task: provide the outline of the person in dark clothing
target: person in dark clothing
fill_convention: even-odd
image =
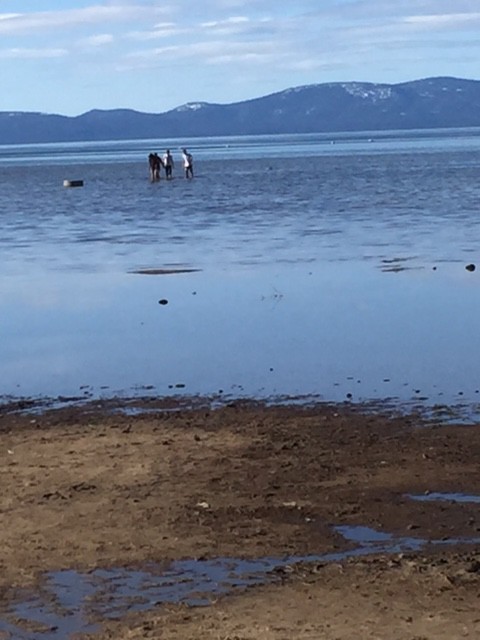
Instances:
[[[150,153],[148,159],[149,163],[149,167],[150,177],[151,182],[158,181],[160,180],[160,171],[163,164],[162,160],[156,152],[154,153]]]

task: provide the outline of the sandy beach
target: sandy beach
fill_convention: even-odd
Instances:
[[[306,638],[349,639],[437,640],[480,636],[480,555],[480,477],[478,473],[479,425],[444,425],[426,422],[416,415],[393,415],[379,409],[373,412],[356,405],[275,406],[237,401],[213,410],[207,404],[167,411],[161,401],[143,402],[144,412],[134,412],[129,404],[114,401],[33,413],[14,412],[4,406],[1,417],[1,471],[0,588],[2,595],[0,638],[15,638],[15,629],[32,631],[32,622],[20,617],[11,606],[22,598],[45,588],[45,572],[73,570],[87,574],[99,569],[146,569],[158,573],[173,560],[189,560],[278,558],[278,563],[257,586],[230,588],[228,593],[207,595],[208,606],[195,607],[189,602],[168,602],[136,611],[132,603],[124,603],[115,620],[102,618],[94,606],[88,616],[97,623],[91,638],[165,638],[231,640]],[[33,637],[63,637],[53,624],[37,628]],[[458,494],[456,501],[440,494]]]

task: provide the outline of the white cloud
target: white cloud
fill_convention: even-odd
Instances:
[[[150,49],[130,54],[127,58],[132,62],[136,60],[143,62],[150,61],[155,67],[155,60],[181,60],[190,59],[194,61],[202,60],[203,64],[227,64],[248,61],[252,62],[269,61],[280,55],[275,44],[267,42],[257,43],[253,50],[250,43],[219,40],[210,40],[205,42],[193,42]]]
[[[142,5],[96,5],[80,9],[66,10],[4,15],[0,22],[0,33],[8,35],[34,33],[60,28],[70,28],[88,25],[116,22],[130,23],[147,19],[158,18],[165,13],[165,9],[157,7],[146,7]]]
[[[113,43],[114,39],[113,35],[109,34],[97,34],[83,39],[79,42],[81,46],[90,47],[101,47]]]
[[[21,48],[0,49],[0,59],[34,59],[59,58],[68,55],[67,50],[58,48],[49,49]]]
[[[169,22],[154,24],[153,29],[149,30],[128,32],[124,38],[137,41],[146,41],[160,39],[171,38],[190,33],[191,29],[177,26],[175,23]]]
[[[143,69],[154,68],[164,63],[165,59],[178,62],[190,60],[196,65],[239,65],[245,73],[258,74],[257,65],[263,66],[270,65],[272,73],[281,73],[283,69],[301,71],[305,73],[348,66],[362,56],[372,57],[376,53],[381,57],[382,48],[395,43],[397,50],[407,47],[409,42],[418,38],[418,32],[425,29],[443,31],[448,27],[454,29],[464,20],[471,23],[478,13],[445,12],[440,15],[428,13],[439,0],[405,0],[404,4],[394,3],[389,0],[358,0],[350,2],[325,2],[322,9],[318,10],[318,3],[305,2],[287,12],[271,2],[261,2],[266,13],[223,15],[219,12],[216,19],[207,20],[195,19],[197,12],[184,16],[183,22],[167,22],[157,24],[154,30],[129,34],[138,41],[165,39],[165,46],[138,51],[126,51],[121,66],[125,69],[133,69],[137,65]],[[216,8],[224,10],[234,5],[219,1]],[[235,8],[247,9],[250,2],[235,2]],[[371,18],[376,9],[378,14]],[[183,42],[176,37],[183,36]]]
[[[0,14],[0,22],[3,20],[10,20],[17,17],[21,16],[21,14],[15,13],[11,13],[9,14]]]
[[[475,25],[477,29],[480,22],[480,12],[473,13],[462,13],[421,15],[407,16],[403,19],[405,23],[429,29],[443,29],[447,28],[456,29],[460,27],[471,26]]]
[[[236,17],[231,17],[224,20],[218,21],[220,20],[210,21],[200,23],[200,27],[207,28],[216,28],[218,27],[223,28],[227,26],[242,24],[250,22],[248,17],[242,16],[234,16]]]

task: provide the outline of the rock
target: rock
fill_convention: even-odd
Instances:
[[[471,272],[475,271],[476,267],[474,264],[469,264],[467,265],[466,265],[465,269]]]
[[[479,573],[480,571],[480,563],[478,560],[474,560],[476,561],[473,561],[469,568],[468,567],[467,572],[472,573]]]
[[[160,299],[159,302],[160,305],[166,305],[168,304],[168,300],[166,299]]]

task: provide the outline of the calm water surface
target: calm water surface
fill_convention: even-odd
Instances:
[[[480,374],[477,362],[480,271],[467,272],[464,265],[477,262],[480,243],[480,130],[324,136],[294,136],[13,146],[0,147],[0,196],[2,275],[0,282],[0,396],[79,394],[110,395],[121,393],[223,393],[261,397],[312,394],[328,400],[391,398],[436,403],[477,402]],[[168,145],[177,161],[172,182],[148,183],[146,156],[150,150],[163,151]],[[195,156],[196,178],[189,182],[182,178],[179,148],[186,144]],[[166,275],[139,275],[135,270],[191,268],[199,271]],[[84,179],[84,188],[65,189],[63,179]]]

